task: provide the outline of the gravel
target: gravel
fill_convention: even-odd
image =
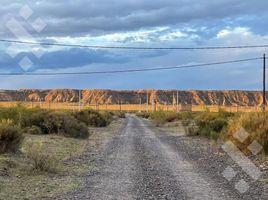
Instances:
[[[232,160],[215,146],[211,145],[208,140],[196,137],[187,137],[180,133],[176,134],[161,130],[151,125],[149,121],[138,118],[132,115],[128,115],[120,127],[109,131],[114,133],[110,134],[95,151],[92,155],[92,148],[82,157],[78,158],[82,162],[95,163],[98,169],[97,171],[85,174],[81,178],[81,184],[79,188],[63,197],[58,199],[95,199],[99,200],[120,199],[203,199],[266,199],[263,195],[263,185],[259,182],[254,182],[245,174],[240,170]],[[242,194],[235,189],[235,184],[242,178],[249,183],[250,187],[248,191]],[[229,166],[239,172],[233,180],[228,181],[223,177],[222,172]]]

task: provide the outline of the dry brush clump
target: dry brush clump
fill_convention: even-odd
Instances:
[[[49,154],[46,150],[41,143],[32,143],[28,145],[26,149],[26,156],[29,160],[31,166],[31,170],[35,172],[56,172],[57,170],[57,162],[56,158]]]
[[[228,128],[226,132],[226,139],[231,139],[236,145],[239,149],[248,154],[250,153],[248,149],[248,145],[249,145],[255,140],[263,147],[263,151],[267,154],[268,154],[268,113],[247,113],[239,115],[238,116],[230,120],[229,123]],[[249,136],[243,143],[239,142],[234,136],[241,128],[248,132]]]
[[[190,120],[193,119],[194,116],[193,113],[189,112],[182,112],[178,113],[174,111],[158,111],[150,113],[149,118],[154,121],[156,125],[162,125],[169,122],[180,121]]]

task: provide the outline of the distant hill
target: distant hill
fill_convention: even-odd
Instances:
[[[260,106],[262,103],[262,93],[255,91],[246,91],[231,90],[227,91],[178,91],[179,103],[198,105],[207,105],[248,106]],[[47,101],[54,102],[78,102],[79,98],[79,90],[67,89],[44,90],[26,89],[21,89],[19,90],[0,90],[0,101]],[[141,99],[141,103],[146,103],[147,95],[147,90],[127,90],[123,91],[109,90],[83,90],[81,93],[82,99],[85,103],[94,104],[116,104],[120,101],[125,104],[139,104]],[[176,99],[177,91],[173,90],[148,90],[149,101],[155,100],[161,104],[169,104],[176,103]]]

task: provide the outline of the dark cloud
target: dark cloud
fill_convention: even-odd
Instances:
[[[230,18],[234,19],[245,16],[252,15],[256,16],[266,12],[268,5],[268,1],[257,1],[231,0],[216,0],[212,1],[194,0],[185,0],[181,1],[173,0],[156,0],[152,1],[136,0],[66,0],[26,1],[10,1],[4,0],[0,9],[1,16],[17,13],[20,8],[27,2],[35,12],[30,21],[38,17],[42,17],[48,24],[47,28],[41,33],[48,35],[83,35],[87,33],[94,34],[102,34],[110,32],[123,31],[127,31],[158,26],[174,26],[183,25],[191,23],[195,23],[210,22],[210,20],[220,20],[223,24],[226,19]]]

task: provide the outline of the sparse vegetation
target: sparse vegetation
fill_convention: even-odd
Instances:
[[[211,112],[208,110],[205,112],[194,113],[190,112],[179,112],[179,113],[168,111],[159,111],[151,113],[147,113],[146,112],[147,116],[142,113],[137,115],[143,118],[144,116],[149,118],[158,126],[162,125],[169,122],[180,121],[181,121],[186,130],[186,134],[191,136],[196,135],[204,136],[210,138],[214,140],[217,140],[220,135],[221,132],[227,127],[229,119],[233,117],[234,115],[233,113],[227,112],[221,109],[219,112]]]
[[[149,118],[157,125],[159,126],[169,122],[172,122],[181,120],[183,121],[193,119],[194,114],[190,112],[183,112],[179,113],[172,111],[158,111],[150,113],[145,112],[141,112],[136,114],[137,116],[148,119]]]
[[[18,104],[16,107],[6,108],[0,108],[0,189],[0,194],[3,199],[10,199],[10,195],[14,199],[20,199],[22,196],[26,199],[37,199],[68,191],[77,186],[77,181],[70,177],[62,174],[75,173],[80,174],[85,170],[89,171],[95,167],[89,165],[85,166],[73,166],[65,162],[64,160],[74,155],[82,153],[85,149],[85,143],[88,140],[79,140],[75,138],[83,139],[89,137],[89,126],[96,127],[108,126],[114,118],[120,117],[124,117],[124,114],[120,112],[100,112],[88,110],[84,110],[80,112],[76,111],[50,110],[45,110],[37,108],[30,109]],[[34,187],[37,192],[24,194],[29,187]],[[52,173],[57,173],[57,176],[47,182],[48,175]]]
[[[208,110],[204,112],[195,113],[185,112],[179,113],[163,111],[159,111],[151,113],[137,113],[137,116],[145,118],[149,118],[158,126],[164,125],[165,123],[172,122],[180,120],[185,129],[186,134],[190,136],[200,135],[211,139],[217,141],[220,136],[223,139],[231,139],[240,149],[246,153],[250,153],[247,147],[255,140],[259,142],[263,148],[264,152],[268,154],[268,113],[236,113],[227,112],[220,108],[219,112],[211,112]],[[240,128],[244,128],[249,134],[250,132],[250,137],[242,143],[234,139],[233,134],[237,132]]]
[[[32,171],[37,172],[56,172],[57,164],[56,158],[49,154],[40,142],[37,142],[35,143],[28,144],[27,148],[26,146],[26,155],[27,157],[30,161],[32,167],[31,168]]]
[[[227,131],[226,130],[226,134],[225,138],[232,139],[237,146],[243,151],[246,153],[250,153],[249,152],[247,148],[255,139],[258,143],[260,143],[265,153],[268,154],[268,114],[266,113],[249,113],[245,114],[242,114],[230,120]],[[235,140],[233,136],[236,132],[240,130],[242,128],[250,134],[250,136],[242,143],[237,140]]]
[[[21,152],[17,154],[4,154],[0,155],[0,199],[41,199],[48,197],[56,196],[67,192],[75,188],[80,183],[71,175],[75,174],[79,175],[95,168],[91,165],[85,166],[76,165],[78,164],[71,162],[66,162],[66,159],[78,156],[84,152],[87,141],[83,140],[66,137],[59,135],[35,135],[25,134],[24,139],[21,145]],[[30,190],[32,192],[25,192]]]

